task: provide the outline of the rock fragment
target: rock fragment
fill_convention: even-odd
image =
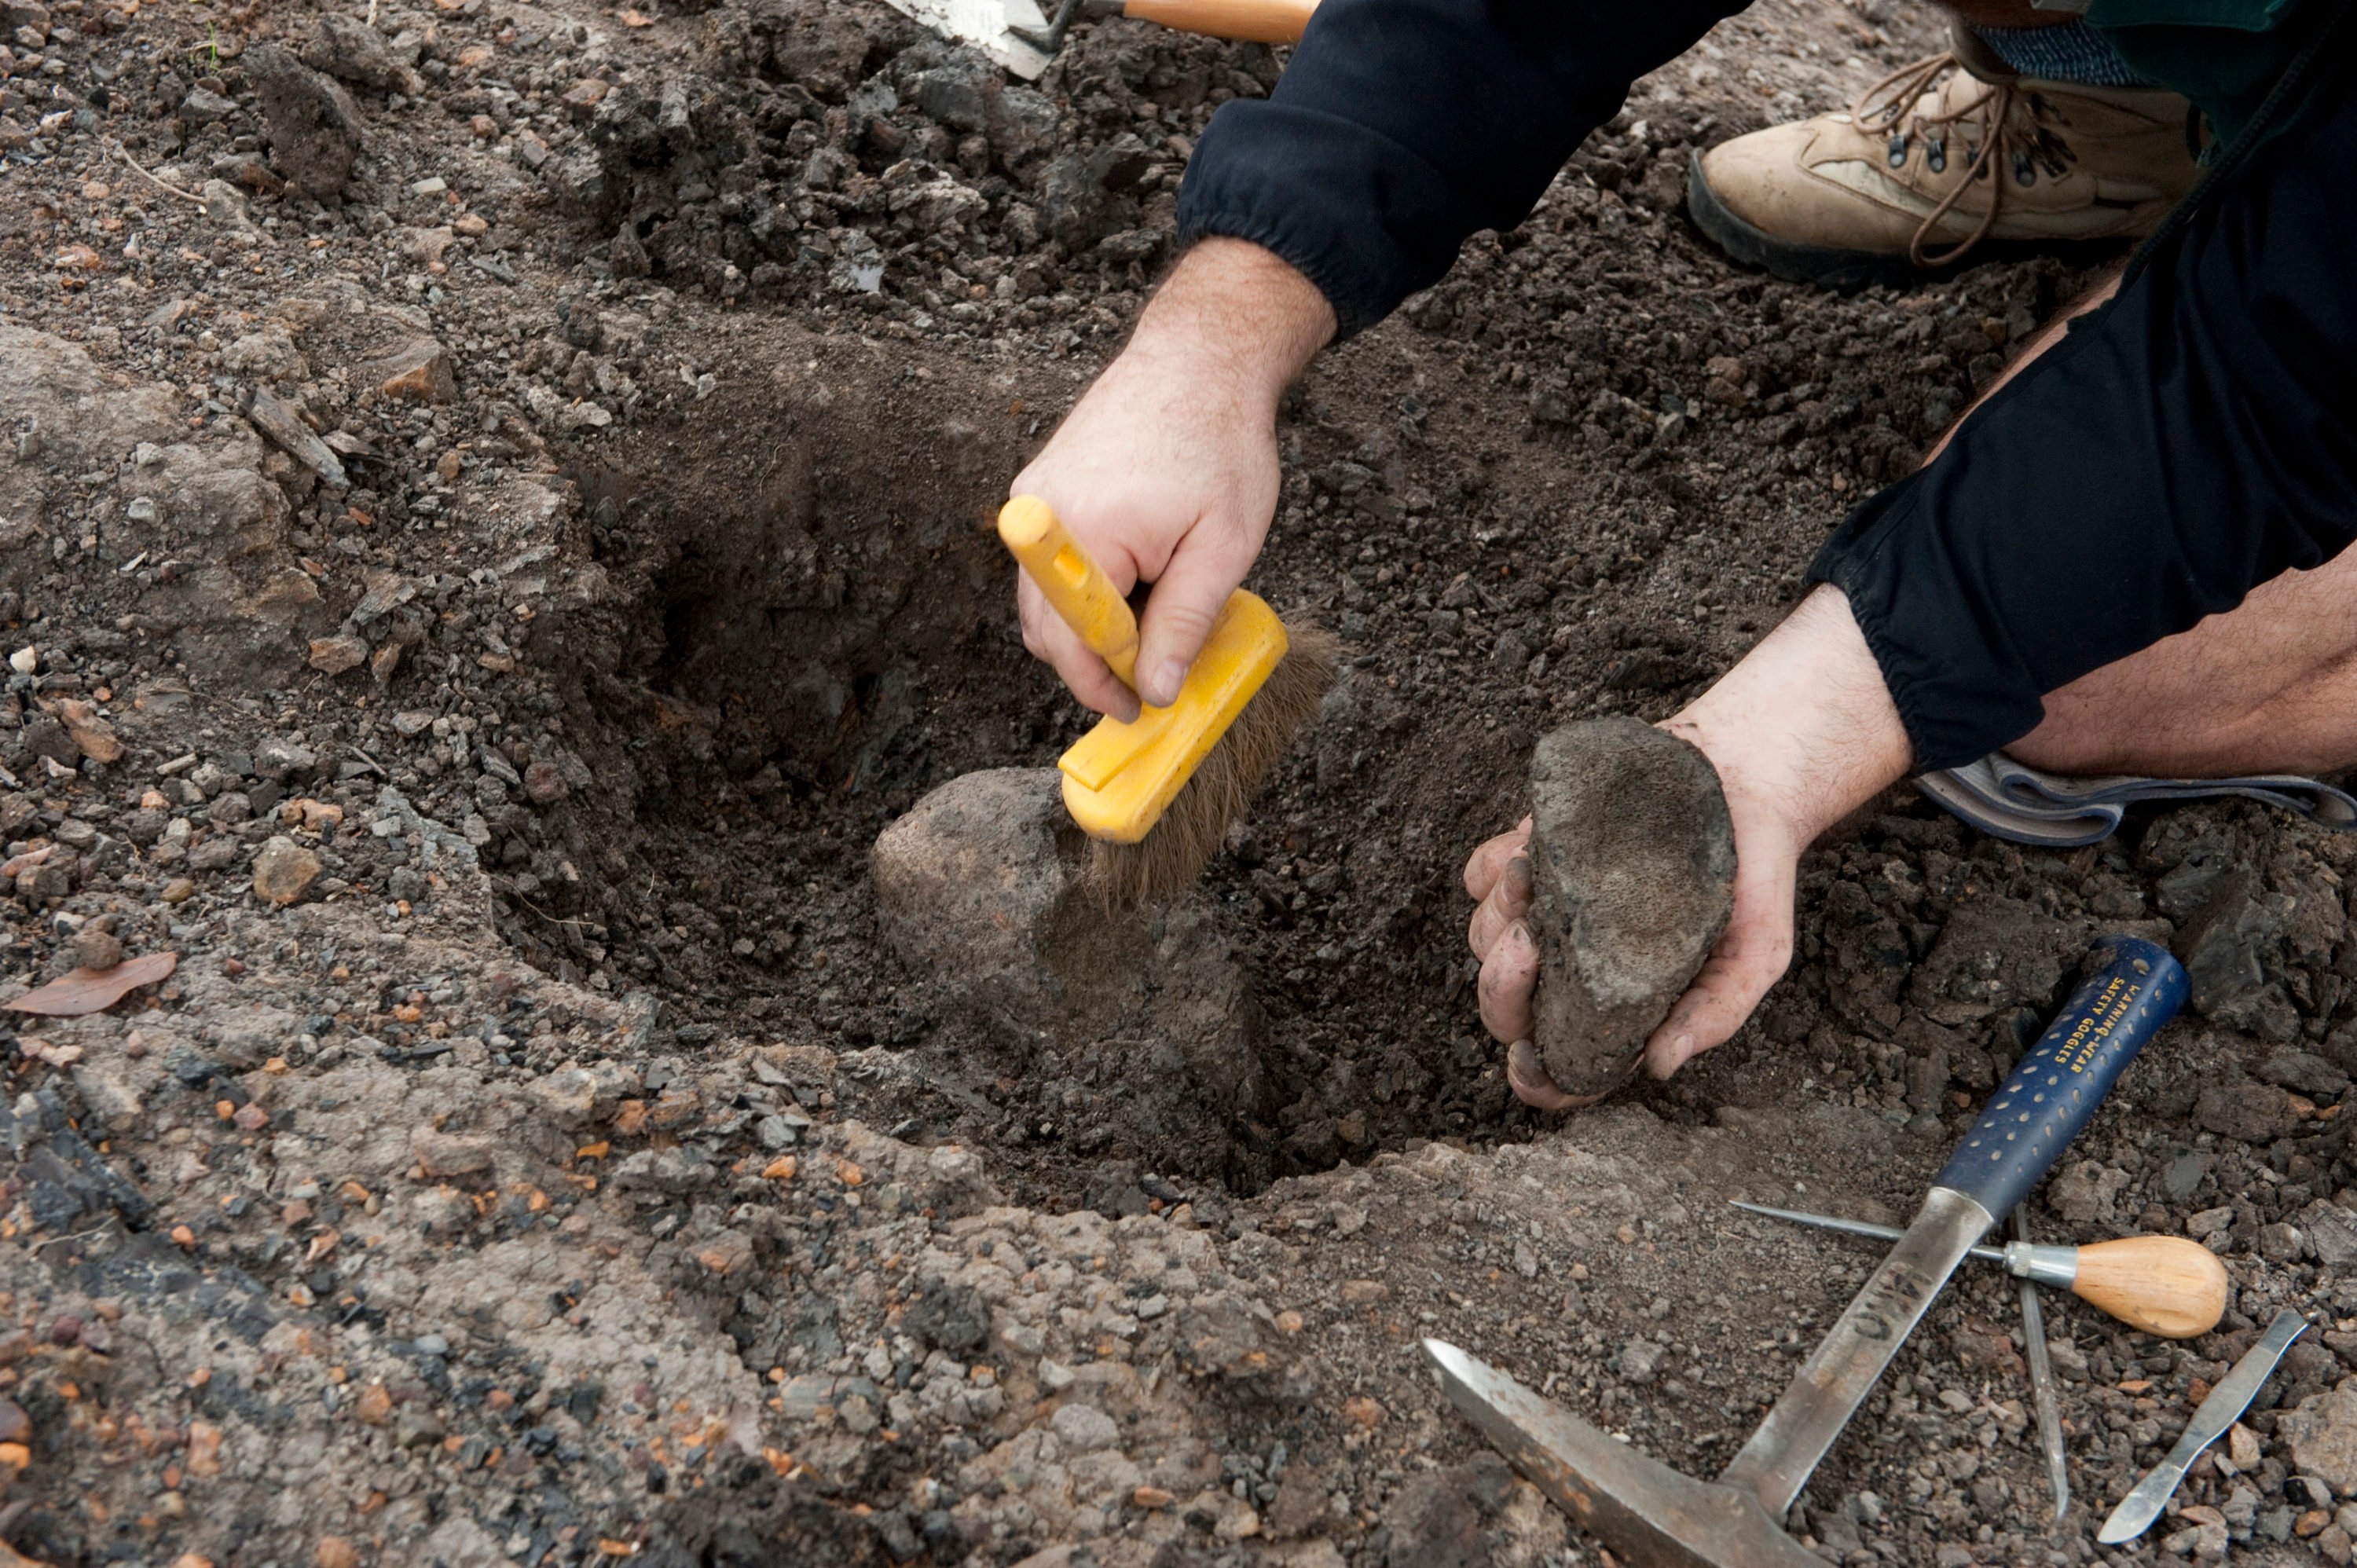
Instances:
[[[260,99],[274,168],[295,194],[324,200],[340,194],[363,147],[363,124],[348,92],[334,81],[313,70],[281,45],[264,42],[243,51],[242,65]]]
[[[1628,717],[1568,725],[1541,739],[1533,759],[1533,831],[1529,846],[1534,897],[1529,923],[1542,956],[1534,1037],[1549,1077],[1567,1094],[1592,1096],[1609,1092],[1632,1071],[1646,1039],[1701,966],[1730,915],[1736,859],[1731,824],[1716,771],[1699,750],[1675,736]]]
[[[1179,902],[1152,916],[1109,916],[1079,880],[1078,837],[1060,802],[1060,776],[1051,769],[1000,769],[963,776],[930,794],[877,839],[871,860],[881,933],[914,977],[930,1007],[958,1034],[982,1048],[1083,1049],[1095,1040],[1124,1040],[1091,1120],[1151,1139],[1166,1172],[1216,1147],[1228,1117],[1263,1113],[1270,1081],[1262,1059],[1263,1022],[1250,984],[1231,947],[1200,903]]]
[[[276,906],[289,905],[303,897],[322,874],[324,867],[317,854],[282,835],[270,838],[257,854],[253,863],[253,889],[257,897]]]
[[[420,1168],[430,1177],[473,1175],[491,1168],[494,1155],[494,1140],[487,1136],[447,1133],[421,1127],[412,1133],[411,1148]]]
[[[242,411],[254,426],[304,464],[333,489],[348,489],[350,480],[339,456],[304,422],[292,405],[264,388],[252,388],[241,401]]]
[[[2268,891],[2250,868],[2238,868],[2222,878],[2214,894],[2184,928],[2177,940],[2189,975],[2191,1008],[2201,1015],[2274,1043],[2289,1044],[2297,1036],[2299,1018],[2281,982],[2270,976],[2281,967],[2287,929],[2296,908],[2292,898]]]
[[[382,395],[414,402],[447,403],[456,398],[457,391],[449,356],[439,342],[427,337],[409,341],[373,363],[368,373]]]
[[[370,649],[365,639],[349,633],[310,639],[307,660],[312,668],[332,676],[355,669],[367,660]]]
[[[100,714],[92,703],[69,697],[59,703],[59,718],[81,756],[102,764],[111,764],[121,759],[125,750],[108,720]]]
[[[1072,874],[1060,854],[1059,836],[1077,836],[1062,813],[1057,775],[1047,770],[1007,768],[967,774],[927,796],[877,838],[873,854],[873,875],[890,938],[909,960],[956,977],[960,989],[981,998],[1029,1001],[1040,988],[1038,940],[1062,901]]]
[[[2277,1439],[2287,1441],[2298,1473],[2320,1478],[2343,1496],[2357,1490],[2357,1378],[2344,1379],[2331,1391],[2309,1398],[2296,1410],[2279,1419]]]
[[[2202,1129],[2251,1144],[2266,1144],[2288,1132],[2296,1121],[2289,1093],[2272,1085],[2246,1081],[2212,1086],[2202,1091],[2193,1109],[2193,1119]]]
[[[382,91],[397,91],[412,97],[420,96],[425,84],[414,68],[423,46],[414,33],[392,40],[359,17],[332,12],[320,16],[317,34],[302,48],[303,59],[310,66],[357,85]]]

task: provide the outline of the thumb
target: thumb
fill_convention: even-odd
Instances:
[[[1235,545],[1236,530],[1206,519],[1188,533],[1154,585],[1143,610],[1136,670],[1138,695],[1151,706],[1167,706],[1175,701],[1217,618],[1251,564],[1251,553]]]

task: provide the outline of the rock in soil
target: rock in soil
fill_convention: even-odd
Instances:
[[[2291,1455],[2302,1474],[2320,1477],[2344,1496],[2357,1488],[2357,1379],[2344,1380],[2328,1394],[2311,1398],[2282,1420],[2277,1433],[2288,1442]]]
[[[245,51],[244,67],[260,97],[270,143],[272,166],[293,193],[316,199],[334,198],[342,190],[363,145],[362,124],[350,95],[335,81],[312,70],[281,46],[264,43]]]
[[[1094,1093],[1075,1083],[1060,1099],[1088,1142],[1134,1144],[1167,1170],[1206,1176],[1217,1167],[1230,1119],[1266,1113],[1261,1012],[1250,983],[1209,909],[1186,902],[1146,915],[1107,913],[1079,875],[1080,835],[1064,811],[1056,770],[1001,768],[963,775],[931,792],[877,839],[870,861],[882,933],[922,984],[918,989],[943,1018],[943,1036],[971,1042],[974,1050],[1014,1050],[1018,1071],[1033,1076],[1067,1051],[1086,1061]]]
[[[1736,856],[1730,818],[1714,768],[1696,747],[1667,732],[1627,717],[1568,725],[1542,738],[1534,753],[1531,854],[1534,895],[1530,924],[1541,950],[1542,970],[1536,1002],[1536,1041],[1549,1077],[1568,1094],[1593,1095],[1610,1091],[1631,1072],[1643,1044],[1700,967],[1730,918]]]

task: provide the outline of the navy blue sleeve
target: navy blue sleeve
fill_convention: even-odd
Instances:
[[[2356,273],[2352,273],[2348,171],[2357,164],[2357,89],[2350,62],[2321,55],[2328,70],[2297,124],[2223,175],[2142,254],[2116,295],[1968,416],[1938,460],[1859,506],[1821,552],[1811,575],[1842,588],[1877,659],[1923,770],[1964,765],[2029,732],[2043,717],[2042,695],[2241,603],[2250,589],[2287,570],[2316,568],[2357,538]]]
[[[1271,99],[1236,101],[1218,110],[1189,166],[1178,210],[1181,243],[1213,234],[1245,239],[1270,250],[1308,277],[1329,298],[1344,338],[1381,319],[1408,295],[1439,280],[1469,234],[1519,224],[1587,134],[1618,111],[1632,81],[1686,49],[1717,20],[1744,7],[1718,0],[1322,0]]]

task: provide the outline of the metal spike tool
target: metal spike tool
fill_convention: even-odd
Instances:
[[[2036,1283],[2025,1275],[2018,1284],[2023,1316],[2025,1347],[2040,1436],[2055,1500],[2054,1520],[2061,1522],[2069,1511],[2071,1495],[2060,1410]],[[2015,1244],[2029,1246],[2026,1204],[2018,1204],[2011,1212],[2010,1224]]]
[[[2133,1236],[2081,1246],[2008,1241],[2004,1246],[1980,1245],[1969,1249],[1968,1257],[1999,1262],[2026,1282],[2068,1289],[2089,1304],[2145,1332],[2179,1340],[2210,1332],[2222,1317],[2231,1283],[2222,1262],[2200,1242],[2182,1237]],[[1846,1234],[1895,1241],[1905,1233],[1899,1228],[1732,1200],[1730,1206],[1749,1212]]]

